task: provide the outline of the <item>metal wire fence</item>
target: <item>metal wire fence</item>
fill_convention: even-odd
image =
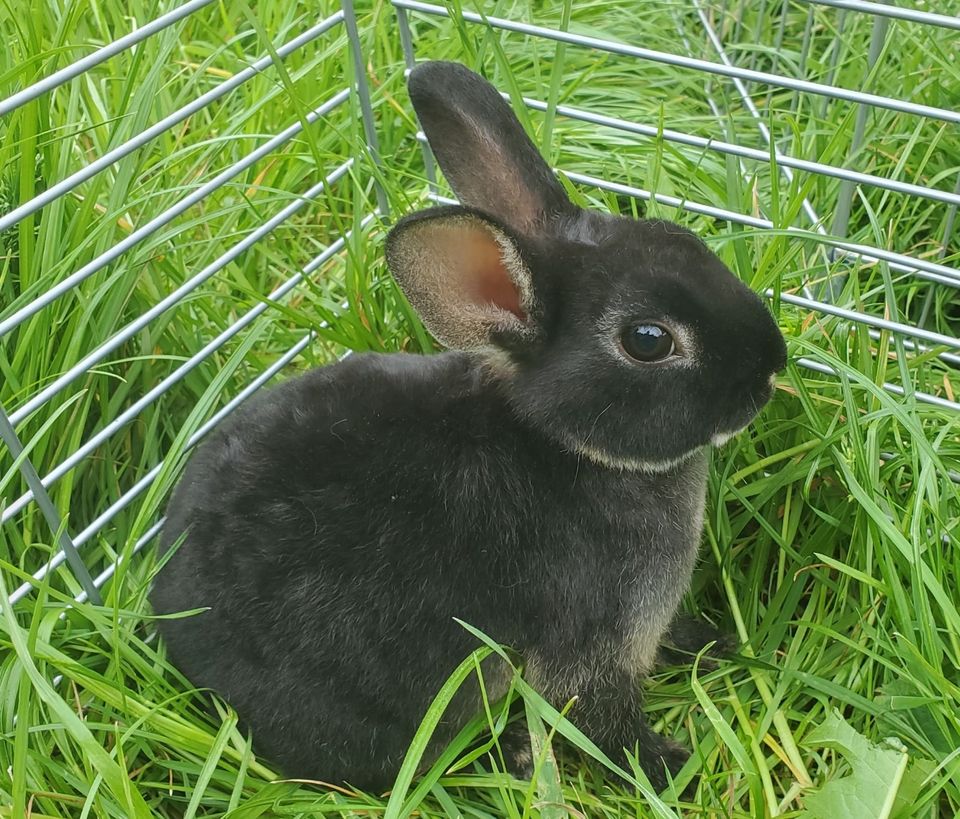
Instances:
[[[960,287],[960,270],[948,263],[960,197],[960,171],[932,186],[858,169],[867,118],[880,109],[955,130],[960,114],[955,108],[870,92],[871,79],[898,24],[960,30],[960,19],[936,13],[858,0],[763,0],[755,19],[763,20],[764,32],[749,29],[744,0],[692,0],[672,8],[680,47],[673,53],[416,0],[391,0],[407,67],[432,54],[422,41],[419,23],[454,16],[464,29],[546,41],[619,59],[645,61],[702,77],[702,103],[714,126],[705,134],[670,128],[670,121],[634,121],[613,116],[599,108],[565,104],[552,106],[558,118],[631,139],[656,140],[734,160],[746,175],[765,165],[790,185],[816,176],[840,181],[827,203],[805,195],[795,220],[787,224],[759,204],[750,213],[638,187],[628,182],[560,168],[572,183],[644,202],[650,201],[759,231],[782,231],[797,242],[814,242],[830,275],[812,276],[793,292],[767,293],[799,310],[865,327],[873,339],[893,333],[897,356],[936,356],[947,368],[960,364],[960,338],[925,325],[933,298]],[[345,232],[212,339],[197,339],[196,350],[142,395],[134,396],[70,442],[52,467],[38,470],[20,437],[28,422],[65,409],[84,378],[127,341],[148,331],[163,315],[203,296],[200,287],[336,185],[370,181],[377,158],[377,112],[373,107],[355,11],[351,0],[343,0],[341,8],[133,135],[119,141],[85,165],[0,214],[0,234],[50,207],[207,107],[224,104],[233,90],[320,38],[343,37],[337,56],[350,55],[343,88],[199,185],[59,279],[0,308],[0,339],[12,361],[16,345],[31,343],[30,324],[83,285],[255,165],[336,112],[359,112],[368,149],[363,156],[343,155],[290,202],[236,242],[223,241],[222,252],[139,315],[89,349],[72,366],[21,392],[13,406],[0,406],[0,437],[8,449],[9,463],[20,472],[22,491],[5,499],[0,523],[17,528],[32,505],[40,511],[55,539],[55,550],[12,595],[14,602],[26,596],[49,574],[66,563],[79,585],[81,599],[99,600],[99,589],[116,570],[119,558],[107,562],[95,576],[82,551],[118,514],[142,500],[164,467],[155,462],[79,527],[65,525],[63,503],[55,503],[50,490],[134,422],[161,397],[175,390],[225,345],[251,331],[257,321],[345,249],[349,236]],[[930,203],[941,209],[937,253],[895,250],[847,238],[853,213],[873,195],[900,197],[906,202]],[[770,133],[768,113],[774,93],[780,108],[800,117],[822,115],[828,105],[847,105],[854,120],[843,165],[791,153]],[[24,106],[79,81],[92,68],[165,31],[211,4],[212,0],[191,0],[1,101],[0,124]],[[878,263],[895,275],[915,279],[925,306],[914,319],[881,298],[855,307],[837,304],[838,282]],[[315,331],[305,330],[290,348],[259,365],[259,374],[181,443],[188,448],[315,341]],[[858,89],[837,84],[846,28],[864,16],[872,22],[862,83]],[[951,410],[960,409],[953,397],[920,388],[909,380],[883,384],[888,391]],[[383,191],[375,186],[378,207],[354,222],[362,228],[389,210]],[[432,197],[445,200],[425,143],[424,160]],[[797,362],[812,371],[830,376],[833,368],[811,355]],[[129,554],[135,554],[155,537],[163,521],[149,525]],[[552,105],[544,97],[523,97],[531,111],[546,112]],[[783,44],[788,41],[802,44],[785,59]],[[820,31],[825,14],[830,14],[830,36]]]

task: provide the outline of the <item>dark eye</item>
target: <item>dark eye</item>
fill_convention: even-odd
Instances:
[[[661,361],[672,355],[675,350],[674,340],[667,330],[657,324],[640,324],[628,328],[621,334],[621,343],[624,350],[629,356],[637,361],[648,363]]]

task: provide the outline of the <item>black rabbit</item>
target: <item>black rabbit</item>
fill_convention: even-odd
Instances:
[[[195,684],[219,691],[252,730],[256,749],[288,774],[380,790],[389,787],[428,704],[454,667],[478,645],[456,617],[517,650],[529,681],[559,707],[577,696],[569,718],[614,759],[635,748],[652,783],[660,788],[688,755],[679,745],[652,732],[643,718],[640,688],[688,584],[702,534],[707,447],[745,427],[772,395],[774,375],[785,366],[785,343],[766,306],[689,231],[661,220],[637,221],[574,207],[497,90],[457,63],[421,63],[410,75],[409,93],[433,151],[463,206],[432,208],[404,218],[390,231],[386,251],[389,268],[426,325],[452,352],[431,356],[361,354],[308,373],[259,395],[227,421],[196,451],[172,500],[162,543],[184,541],[157,579],[152,602],[162,614],[207,607],[200,615],[164,621],[161,626],[171,658]],[[456,700],[436,735],[438,748],[480,707],[477,687]],[[508,671],[491,663],[484,680],[491,698],[506,691]]]

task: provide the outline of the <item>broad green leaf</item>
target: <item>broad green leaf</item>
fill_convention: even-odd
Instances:
[[[807,735],[803,743],[807,747],[828,748],[842,755],[850,765],[851,773],[828,782],[818,790],[805,796],[806,811],[801,815],[806,819],[902,819],[912,815],[915,799],[931,766],[915,763],[908,772],[909,759],[906,749],[898,740],[889,739],[879,744],[871,742],[847,723],[838,712],[834,711],[816,728]]]

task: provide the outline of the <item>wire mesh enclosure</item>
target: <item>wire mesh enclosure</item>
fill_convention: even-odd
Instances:
[[[795,348],[792,369],[808,394],[836,391],[838,348],[883,364],[880,387],[910,402],[960,410],[953,388],[960,351],[957,327],[959,169],[944,158],[958,139],[956,100],[926,67],[923,50],[888,60],[889,47],[905,31],[941,53],[960,24],[957,17],[859,0],[701,0],[649,4],[649,31],[616,31],[616,5],[606,32],[566,10],[541,22],[413,0],[394,0],[392,13],[358,17],[347,0],[306,28],[294,13],[223,31],[212,0],[190,0],[138,24],[104,46],[36,67],[35,79],[0,102],[0,163],[19,170],[5,175],[0,230],[4,267],[0,303],[0,435],[5,445],[2,519],[8,557],[23,573],[10,597],[20,602],[42,583],[96,602],[103,584],[154,538],[163,522],[157,511],[187,451],[227,414],[293,362],[317,363],[362,344],[352,327],[393,332],[370,324],[362,300],[384,298],[402,320],[403,306],[388,296],[378,246],[381,223],[426,197],[446,200],[442,185],[400,89],[403,65],[379,65],[372,28],[385,26],[401,43],[406,66],[430,57],[443,39],[459,38],[464,59],[496,79],[507,64],[514,69],[501,89],[521,110],[548,157],[568,159],[557,171],[580,201],[627,213],[689,222],[748,280],[752,273],[745,247],[773,261],[750,283],[771,298],[785,328],[821,325],[820,344]],[[635,79],[638,64],[644,82],[597,89],[590,80],[600,66]],[[404,174],[405,201],[388,201],[381,179]],[[42,131],[54,111],[73,129],[67,141]],[[194,58],[192,42],[223,42],[215,57]],[[175,189],[151,184],[162,171],[182,180]],[[896,74],[901,95],[876,93]],[[387,130],[393,150],[381,159],[378,137]],[[171,77],[187,75],[186,91],[169,91]],[[197,335],[197,315],[219,332]],[[112,67],[108,81],[91,75],[103,65]],[[83,491],[92,484],[110,487],[106,495]],[[27,171],[56,168],[54,177]],[[339,89],[317,98],[315,88]]]

